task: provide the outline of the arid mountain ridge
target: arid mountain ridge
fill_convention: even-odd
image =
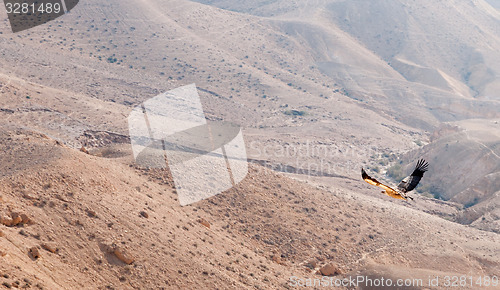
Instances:
[[[155,1],[144,1],[131,17],[129,12],[136,4],[121,1],[119,8],[112,1],[103,6],[88,2],[83,4],[79,13],[71,13],[49,24],[15,35],[9,34],[6,26],[2,35],[5,91],[20,94],[4,103],[3,115],[78,147],[76,139],[87,130],[107,130],[127,135],[126,117],[131,107],[163,91],[193,82],[199,87],[208,118],[229,120],[244,126],[256,146],[276,148],[297,147],[309,144],[339,148],[337,154],[290,157],[271,152],[250,157],[293,166],[326,163],[329,173],[358,177],[359,164],[366,162],[391,166],[389,160],[378,160],[382,156],[399,156],[429,142],[429,135],[445,121],[454,127],[473,117],[495,131],[498,126],[488,126],[498,118],[498,96],[490,93],[499,81],[494,77],[498,55],[498,37],[489,37],[496,28],[498,12],[486,4],[454,3],[427,6],[436,10],[450,8],[448,15],[460,15],[461,11],[472,8],[475,14],[448,28],[447,48],[432,49],[442,41],[442,32],[435,32],[430,24],[445,21],[436,13],[427,13],[426,4],[402,1],[393,7],[384,2],[370,10],[387,16],[372,19],[355,7],[365,7],[364,1],[317,1],[296,6],[275,0],[266,10],[256,2],[244,2],[251,6],[230,9],[259,16],[242,14],[184,1],[174,1],[165,6]],[[456,175],[470,170],[463,165],[440,157],[440,146],[428,146],[435,165],[445,164],[455,169],[430,171],[434,179],[428,192],[448,200],[471,186],[480,187],[481,177],[497,172],[494,168],[467,179],[461,189],[443,187],[436,180],[454,181]],[[498,156],[498,139],[482,140],[485,134],[478,134],[480,149],[480,154]],[[474,193],[470,198],[456,199],[469,206],[479,200]],[[386,31],[398,23],[407,23],[396,30],[398,34],[392,36]],[[252,5],[273,13],[269,15],[250,9]],[[285,115],[290,110],[305,112],[304,116]],[[497,193],[479,189],[484,199]],[[379,32],[378,39],[363,26]],[[77,104],[86,108],[76,111],[72,108]],[[393,22],[367,25],[381,20]],[[226,9],[223,3],[210,3]],[[418,39],[417,35],[426,35],[426,39]]]

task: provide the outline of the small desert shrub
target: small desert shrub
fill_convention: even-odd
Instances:
[[[292,110],[288,110],[284,112],[285,115],[298,116],[302,116],[306,115],[306,112],[304,111]]]

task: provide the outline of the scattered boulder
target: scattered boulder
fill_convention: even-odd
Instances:
[[[316,268],[317,266],[317,262],[316,260],[312,260],[307,262],[303,265],[306,267],[312,270]]]
[[[36,198],[36,197],[28,193],[23,193],[22,197],[29,200],[35,200]]]
[[[33,224],[34,222],[25,214],[20,214],[16,212],[12,212],[10,215],[12,217],[0,217],[0,224],[10,227],[13,227],[18,225],[29,224]]]
[[[280,256],[275,255],[273,256],[272,257],[273,262],[278,263],[276,264],[284,265],[284,261],[283,260]]]
[[[0,224],[4,225],[9,227],[12,226],[12,219],[11,219],[7,217],[0,217]]]
[[[333,276],[341,274],[340,270],[332,264],[328,264],[324,266],[317,272],[320,274],[324,276]]]
[[[208,221],[202,218],[201,218],[197,220],[199,221],[198,222],[208,228],[210,228],[211,225],[210,224]]]
[[[140,215],[145,218],[149,218],[149,214],[147,212],[143,211],[142,212],[141,210]]]
[[[30,248],[29,251],[30,255],[35,259],[39,259],[40,257],[40,253],[38,247],[35,246],[35,247]]]
[[[88,150],[83,146],[81,146],[80,151],[87,154],[90,154]]]
[[[116,257],[121,261],[128,265],[132,264],[135,260],[125,249],[115,246],[113,252]]]
[[[15,212],[11,213],[12,221],[12,226],[15,226],[21,224],[23,220],[21,216],[17,213],[13,213]]]
[[[56,253],[58,250],[58,249],[54,244],[50,243],[44,243],[40,246],[44,249],[52,253]]]
[[[87,209],[86,212],[89,217],[93,218],[97,218],[97,213],[94,211],[90,209]]]
[[[22,218],[22,223],[25,224],[26,224],[30,225],[34,223],[33,220],[32,220],[25,214],[20,214],[21,220]]]

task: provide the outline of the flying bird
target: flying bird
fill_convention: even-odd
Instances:
[[[406,194],[413,190],[418,184],[422,178],[424,173],[428,170],[428,163],[424,159],[420,159],[411,175],[403,179],[398,185],[396,189],[391,188],[391,187],[381,183],[367,174],[363,168],[361,172],[363,180],[372,185],[378,186],[385,190],[381,192],[393,198],[407,200],[409,197],[412,201],[414,199],[410,196]]]

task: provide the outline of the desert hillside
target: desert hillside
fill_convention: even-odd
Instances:
[[[426,278],[430,275],[493,275],[499,271],[497,256],[499,239],[497,234],[475,230],[408,207],[406,202],[389,203],[369,195],[370,188],[361,181],[356,182],[359,191],[344,190],[342,179],[337,182],[338,189],[329,189],[299,182],[256,165],[251,166],[249,174],[237,187],[215,197],[187,207],[180,207],[168,171],[138,168],[129,157],[110,158],[94,156],[69,148],[42,134],[2,125],[1,139],[3,144],[9,139],[9,146],[2,148],[2,172],[10,172],[2,176],[2,217],[7,221],[13,213],[26,214],[30,221],[14,226],[1,226],[0,248],[2,257],[0,281],[4,284],[50,289],[105,288],[151,288],[166,287],[199,288],[281,288],[287,285],[290,277],[318,277],[317,271],[326,265],[333,265],[340,275],[363,274],[395,278]],[[5,160],[28,160],[32,163],[10,164]],[[114,150],[130,150],[115,143]],[[34,248],[39,249],[36,257],[29,251]]]

